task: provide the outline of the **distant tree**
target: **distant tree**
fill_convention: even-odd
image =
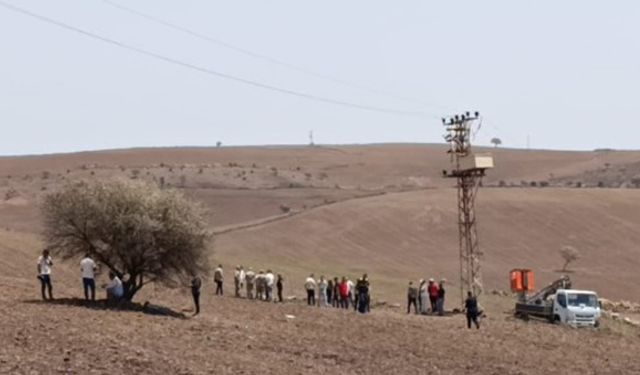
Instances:
[[[222,146],[222,142],[221,141],[217,141],[216,143],[216,147],[218,147],[218,148]]]
[[[560,254],[564,261],[564,264],[561,271],[563,272],[567,272],[569,264],[579,259],[579,253],[577,249],[571,246],[565,245],[567,246],[563,246],[560,250]]]
[[[492,138],[490,142],[494,145],[495,149],[496,148],[501,145],[502,145],[502,140],[499,138],[496,137]]]
[[[157,187],[134,181],[78,183],[68,185],[59,191],[46,196],[42,205],[44,220],[44,234],[52,253],[64,259],[74,259],[88,253],[123,280],[124,298],[130,301],[140,289],[149,283],[157,282],[170,286],[187,281],[194,274],[208,272],[207,244],[210,237],[201,209],[174,190],[162,190]]]

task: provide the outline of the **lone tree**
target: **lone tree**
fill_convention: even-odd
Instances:
[[[565,262],[563,266],[561,271],[563,272],[567,272],[569,264],[579,259],[579,253],[577,249],[571,246],[563,246],[560,250],[560,254]]]
[[[163,189],[139,182],[116,182],[88,183],[84,182],[68,185],[60,191],[46,196],[42,206],[45,228],[45,236],[51,251],[64,259],[76,258],[88,253],[123,280],[124,298],[130,301],[143,286],[156,281],[171,287],[184,282],[197,273],[206,273],[209,269],[206,250],[210,234],[207,230],[200,206],[189,201],[176,191]]]
[[[490,142],[494,145],[495,149],[496,148],[501,145],[502,145],[502,140],[499,138],[496,137],[492,138]]]

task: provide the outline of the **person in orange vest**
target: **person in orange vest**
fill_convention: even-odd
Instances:
[[[439,288],[434,279],[432,277],[430,280],[429,278],[428,290],[429,298],[431,306],[431,311],[432,313],[436,313],[437,309],[437,302],[439,295]]]

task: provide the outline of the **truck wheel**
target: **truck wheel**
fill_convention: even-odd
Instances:
[[[553,324],[560,324],[561,322],[560,316],[558,315],[554,315],[553,320]]]
[[[594,326],[595,328],[599,328],[600,326],[600,321],[598,320],[596,320]]]

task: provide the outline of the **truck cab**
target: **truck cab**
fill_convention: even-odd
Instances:
[[[559,289],[553,297],[553,322],[560,323],[576,326],[587,326],[598,327],[601,315],[601,311],[597,294],[592,291],[565,289]]]

